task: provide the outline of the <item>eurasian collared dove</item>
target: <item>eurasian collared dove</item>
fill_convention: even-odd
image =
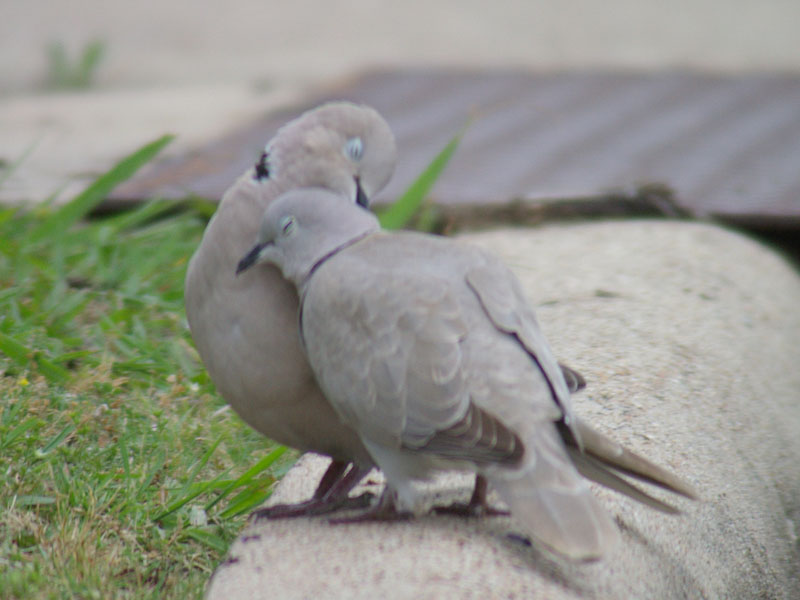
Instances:
[[[296,331],[297,297],[294,287],[273,267],[255,270],[242,277],[233,276],[237,261],[252,244],[265,209],[281,192],[295,187],[318,186],[333,190],[362,205],[385,186],[395,168],[396,150],[393,134],[382,117],[373,108],[337,101],[311,110],[283,127],[269,143],[256,165],[245,173],[225,194],[188,267],[185,286],[186,312],[194,343],[219,393],[251,427],[280,443],[334,458],[313,499],[305,506],[272,508],[272,514],[291,514],[291,509],[320,508],[327,498],[346,498],[349,490],[372,466],[372,461],[355,432],[342,424],[317,387],[299,343]],[[352,460],[356,464],[345,474]]]
[[[471,470],[484,476],[531,535],[556,551],[573,558],[594,559],[613,546],[619,535],[614,523],[594,497],[582,474],[669,513],[675,509],[638,489],[614,473],[613,468],[693,498],[695,492],[676,477],[597,433],[573,415],[567,384],[513,273],[498,259],[481,249],[444,238],[411,232],[385,233],[371,213],[324,189],[304,189],[286,193],[266,210],[256,246],[239,261],[238,273],[261,261],[278,265],[300,294],[299,334],[319,384],[341,420],[356,431],[387,479],[387,491],[375,511],[391,507],[414,511],[420,498],[412,483],[429,478],[436,470]]]

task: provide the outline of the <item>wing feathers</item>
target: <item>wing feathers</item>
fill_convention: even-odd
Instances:
[[[524,453],[524,445],[518,435],[493,416],[470,403],[469,409],[463,419],[452,427],[438,432],[423,445],[417,449],[444,457],[475,462],[480,465],[497,464],[512,466],[520,462]]]

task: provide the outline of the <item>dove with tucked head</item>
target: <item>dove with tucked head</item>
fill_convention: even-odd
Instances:
[[[386,516],[387,508],[416,511],[421,503],[415,484],[442,470],[468,470],[483,476],[509,506],[513,514],[533,537],[558,552],[576,559],[596,559],[617,543],[618,529],[591,491],[585,476],[668,513],[676,510],[620,477],[625,473],[693,498],[694,491],[675,476],[599,434],[573,414],[568,386],[515,276],[499,259],[479,248],[445,238],[410,232],[388,233],[380,230],[376,217],[346,198],[321,188],[289,191],[266,209],[256,245],[240,260],[237,270],[242,273],[260,262],[274,263],[297,288],[300,298],[299,335],[313,372],[339,419],[359,436],[370,455],[386,476],[387,487],[381,502],[363,516]]]
[[[373,465],[357,434],[341,423],[319,390],[299,344],[297,333],[297,296],[293,286],[282,278],[277,268],[266,265],[236,278],[235,267],[242,254],[251,246],[265,209],[280,193],[296,187],[319,186],[340,194],[352,203],[364,205],[385,186],[394,171],[396,156],[394,136],[384,119],[372,108],[345,102],[331,102],[307,112],[280,129],[256,162],[225,194],[189,264],[185,285],[186,313],[194,342],[217,390],[246,423],[273,440],[303,450],[329,455],[334,459],[317,492],[316,501],[339,483],[338,496],[343,496]],[[356,462],[347,479],[344,473],[351,461]]]

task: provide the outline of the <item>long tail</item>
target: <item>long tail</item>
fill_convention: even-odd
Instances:
[[[674,514],[680,512],[676,508],[656,498],[625,480],[618,474],[624,474],[692,499],[697,499],[697,494],[691,486],[672,473],[627,449],[593,429],[587,424],[579,419],[575,419],[574,426],[581,438],[584,447],[582,452],[576,447],[568,431],[562,430],[569,454],[576,468],[584,477],[620,492],[634,499],[663,512]]]
[[[522,464],[516,469],[501,468],[487,469],[484,474],[494,488],[509,506],[512,513],[532,536],[559,553],[574,559],[590,560],[598,558],[617,543],[619,535],[616,525],[594,496],[587,482],[576,470],[564,449],[564,444],[555,428],[541,428],[538,432],[525,437],[527,449]]]

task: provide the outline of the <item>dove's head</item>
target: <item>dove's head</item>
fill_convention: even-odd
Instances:
[[[396,165],[396,144],[389,126],[377,111],[369,107],[348,102],[329,102],[309,111],[282,127],[268,144],[255,167],[253,176],[256,181],[276,181],[281,189],[305,187],[321,187],[342,195],[364,207],[388,182]]]
[[[265,211],[256,245],[239,261],[236,272],[238,274],[259,263],[271,263],[280,268],[286,278],[300,287],[316,266],[342,249],[380,229],[377,218],[369,211],[354,204],[346,197],[321,188],[306,188],[289,191],[277,198]]]

